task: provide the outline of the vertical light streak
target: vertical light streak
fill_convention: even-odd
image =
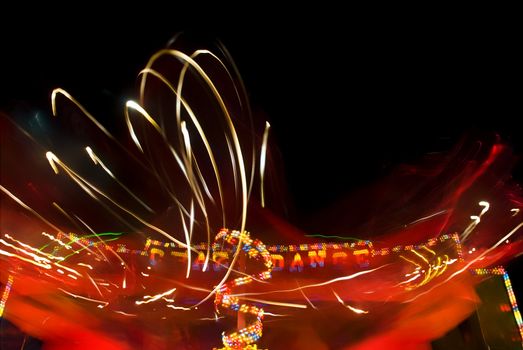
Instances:
[[[1,318],[4,312],[5,306],[14,282],[14,278],[13,275],[9,275],[8,278],[2,297],[0,301],[0,316]]]
[[[183,213],[182,213],[180,209],[180,215],[182,223],[183,230],[185,235],[185,237],[187,244],[187,263],[186,278],[189,278],[191,266],[191,253],[190,249],[191,239],[189,232],[189,230],[187,227]],[[195,212],[194,211],[194,208],[193,201],[191,201],[191,213]]]
[[[229,111],[220,93],[206,72],[189,56],[178,50],[164,49],[152,56],[147,64],[145,70],[150,69],[156,60],[161,57],[167,55],[172,56],[188,63],[195,69],[210,88],[224,115],[231,134],[234,147],[237,155],[237,159],[241,182],[242,193],[242,210],[240,232],[244,232],[247,218],[247,204],[248,196],[246,174],[245,166],[242,151],[237,133]],[[231,274],[231,269],[237,261],[240,251],[241,241],[240,241],[234,255],[229,268],[222,279],[209,295],[200,302],[199,304],[209,299],[225,282]],[[145,86],[148,73],[144,73],[141,83],[140,90],[140,96],[143,103]]]
[[[266,157],[268,137],[269,133],[270,125],[268,122],[266,122],[265,129],[263,136],[261,149],[260,156],[260,187],[261,205],[263,209],[265,206],[264,182],[264,178],[266,161]]]
[[[220,198],[220,202],[222,210],[222,227],[226,227],[226,220],[224,206],[223,190],[217,164],[211,147],[203,130],[196,116],[190,107],[181,96],[181,87],[183,84],[183,78],[184,71],[182,71],[177,91],[171,83],[161,74],[151,69],[152,61],[148,66],[139,73],[143,75],[142,80],[141,101],[144,102],[143,88],[148,74],[152,75],[164,83],[176,97],[177,105],[177,122],[182,132],[183,141],[186,142],[188,138],[188,134],[184,135],[185,122],[182,122],[179,113],[179,103],[182,103],[197,130],[204,145],[212,165],[218,188]],[[207,251],[203,268],[204,272],[207,269],[210,255],[210,243],[211,235],[210,228],[207,226]],[[191,188],[196,196],[201,192],[195,182],[191,182],[193,178],[184,173],[191,185]],[[130,120],[126,120],[133,139],[136,143],[138,140],[132,128]],[[203,212],[207,212],[202,198],[197,200]],[[156,130],[164,137],[164,141],[167,142],[160,128]],[[202,183],[205,188],[208,187],[202,177]],[[235,168],[235,162],[233,156],[232,161],[233,168]],[[175,152],[173,148],[169,145],[171,152]],[[236,181],[236,173],[233,169],[234,176]],[[209,226],[208,221],[205,225]],[[182,167],[182,171],[186,170]],[[204,214],[206,219],[207,220],[206,214]]]

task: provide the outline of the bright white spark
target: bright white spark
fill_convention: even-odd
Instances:
[[[147,295],[142,298],[147,300],[140,301],[136,301],[135,304],[138,305],[144,304],[156,301],[162,298],[171,294],[175,291],[176,291],[176,288],[171,289],[163,293],[152,296],[149,296]]]

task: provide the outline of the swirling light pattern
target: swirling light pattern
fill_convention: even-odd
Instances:
[[[139,75],[139,93],[122,105],[123,135],[99,122],[74,96],[61,87],[51,91],[51,116],[11,117],[0,115],[2,176],[0,185],[2,222],[0,244],[1,315],[51,349],[96,348],[127,349],[144,347],[167,348],[175,347],[212,348],[221,333],[224,349],[288,348],[393,349],[424,349],[470,315],[479,303],[473,288],[480,282],[468,270],[481,275],[492,266],[500,266],[521,252],[521,192],[506,179],[513,155],[499,140],[467,143],[450,154],[431,160],[429,165],[404,166],[362,195],[354,195],[335,215],[321,221],[319,234],[308,234],[285,222],[271,206],[280,195],[272,171],[277,164],[269,140],[270,124],[252,115],[242,80],[226,50],[211,51],[202,48],[188,53],[169,47],[154,54]],[[521,336],[522,322],[510,281],[502,267],[492,271],[502,274]]]
[[[269,253],[262,242],[256,239],[253,240],[248,232],[244,232],[234,231],[230,232],[223,228],[217,235],[215,241],[223,240],[232,245],[242,244],[241,249],[249,258],[263,263],[266,269],[254,276],[239,277],[230,282],[223,284],[216,294],[215,301],[215,305],[243,314],[251,315],[255,317],[255,321],[236,331],[231,333],[224,333],[222,339],[226,348],[238,349],[242,349],[249,345],[254,344],[262,335],[264,310],[253,305],[249,305],[245,303],[240,303],[240,299],[232,294],[234,288],[248,284],[256,280],[264,281],[271,277],[272,263],[271,257]]]

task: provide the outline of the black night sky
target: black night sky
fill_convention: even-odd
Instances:
[[[23,30],[7,27],[1,33],[2,111],[11,112],[22,104],[45,110],[49,108],[49,93],[55,87],[64,87],[106,123],[122,119],[122,105],[136,91],[136,76],[151,54],[163,47],[174,34],[182,32],[199,40],[220,40],[230,52],[244,79],[255,112],[261,112],[270,120],[274,137],[284,159],[286,179],[297,209],[295,215],[305,215],[325,206],[343,194],[377,179],[399,163],[413,161],[426,153],[449,150],[466,131],[497,133],[521,155],[523,131],[515,125],[521,117],[520,91],[521,61],[515,42],[515,32],[511,22],[449,19],[445,21],[419,19],[406,22],[376,19],[357,24],[328,27],[302,22],[291,26],[264,21],[234,26],[224,30],[225,25],[199,24],[202,20],[183,26],[174,19],[165,21],[146,16],[143,24],[123,19],[109,19],[94,23],[90,21],[38,21]],[[515,178],[523,181],[523,173],[521,163],[514,171]],[[328,178],[329,186],[310,185]]]
[[[519,155],[523,155],[523,128],[517,126],[521,121],[521,58],[514,22],[498,17],[496,21],[471,15],[429,19],[422,15],[416,20],[369,18],[356,23],[349,19],[332,21],[327,17],[320,22],[301,19],[295,23],[267,18],[257,21],[217,21],[220,25],[200,24],[202,20],[180,23],[183,13],[172,12],[170,19],[165,13],[159,19],[148,15],[144,22],[132,17],[85,20],[34,20],[26,18],[13,25],[3,24],[0,36],[0,92],[0,110],[8,113],[20,108],[49,109],[49,93],[55,87],[64,87],[103,120],[105,116],[118,117],[123,124],[123,106],[126,96],[134,94],[137,74],[152,53],[163,47],[173,34],[183,31],[198,38],[218,39],[228,48],[243,77],[255,111],[265,113],[271,122],[273,135],[285,162],[285,176],[296,209],[291,218],[297,221],[357,188],[377,180],[398,164],[414,160],[429,152],[449,150],[465,132],[497,132]],[[514,178],[523,183],[523,166],[521,161],[514,171]],[[516,292],[521,296],[523,285],[512,271]]]

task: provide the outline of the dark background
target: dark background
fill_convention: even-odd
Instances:
[[[290,23],[268,20],[233,22],[230,30],[222,23],[213,26],[201,19],[182,25],[175,14],[171,17],[157,11],[137,20],[126,20],[134,16],[64,20],[26,19],[23,24],[5,25],[0,35],[1,91],[0,98],[2,110],[11,112],[22,103],[49,111],[49,92],[55,87],[64,87],[100,119],[108,123],[123,120],[122,107],[126,99],[135,94],[137,74],[152,53],[161,48],[175,34],[183,31],[190,36],[223,42],[235,60],[244,79],[255,111],[264,113],[271,122],[273,135],[284,159],[287,182],[296,206],[296,219],[322,208],[344,193],[375,180],[399,163],[418,159],[423,153],[449,150],[466,131],[494,132],[522,155],[523,128],[518,127],[521,116],[521,61],[515,24],[510,19],[468,16],[407,18],[391,17],[365,18],[356,23],[334,21],[332,26],[306,21]],[[521,163],[514,171],[516,180],[523,180]],[[315,186],[325,179],[330,180],[327,186]]]
[[[11,23],[3,22],[0,37],[0,93],[0,110],[11,112],[21,107],[48,110],[50,90],[59,86],[69,91],[102,120],[117,117],[123,122],[122,106],[127,97],[134,94],[137,74],[152,53],[164,46],[171,36],[182,31],[201,38],[218,39],[228,48],[244,79],[255,110],[266,114],[271,121],[273,136],[284,160],[286,181],[295,207],[290,219],[298,223],[305,217],[355,189],[378,179],[398,164],[413,160],[429,152],[449,150],[465,132],[495,132],[521,156],[523,152],[523,129],[517,125],[521,122],[521,39],[509,9],[501,14],[484,8],[480,16],[469,8],[456,14],[455,9],[429,15],[430,11],[414,15],[368,12],[361,19],[358,12],[336,18],[319,15],[306,18],[291,12],[276,20],[266,16],[254,21],[252,11],[209,22],[192,13],[193,22],[187,20],[188,12],[158,9],[151,13],[113,14],[100,19],[101,13],[91,13],[88,21],[74,18],[81,9],[75,9],[75,15],[29,18],[23,13]],[[508,267],[521,303],[522,288],[519,258]],[[514,170],[514,178],[523,183],[522,162]]]

